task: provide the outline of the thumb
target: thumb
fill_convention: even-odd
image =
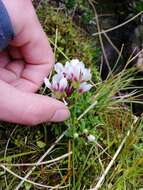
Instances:
[[[27,125],[35,125],[44,122],[49,122],[47,121],[54,122],[60,122],[68,118],[69,116],[69,112],[67,108],[68,107],[65,107],[63,103],[54,99],[49,97],[31,93],[28,93],[22,92],[18,90],[14,87],[2,81],[0,81],[0,108],[1,112],[0,116],[0,120],[15,123]]]

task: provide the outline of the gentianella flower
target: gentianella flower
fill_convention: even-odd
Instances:
[[[67,80],[64,76],[65,75],[63,75],[59,73],[59,74],[54,75],[52,79],[52,82],[48,81],[50,80],[46,78],[44,80],[46,87],[47,87],[52,91],[60,92],[64,92],[68,85],[68,81]]]
[[[63,70],[66,77],[71,80],[76,81],[82,82],[87,81],[91,79],[91,74],[90,69],[86,69],[84,63],[80,61],[77,59],[73,59],[73,60],[66,62],[64,70]]]
[[[55,70],[57,73],[61,73],[64,74],[65,77],[69,80],[78,81],[82,82],[87,81],[91,79],[91,73],[90,69],[86,69],[84,63],[80,61],[77,59],[72,59],[71,61],[67,61],[64,67],[61,63],[57,63],[55,66]]]
[[[90,80],[91,80],[91,73],[90,69],[85,68],[85,66],[83,62],[78,60],[79,59],[73,59],[69,61],[67,61],[65,65],[63,65],[60,63],[55,64],[55,66],[54,68],[56,73],[53,77],[51,83],[46,77],[44,80],[45,84],[52,92],[57,98],[61,98],[64,93],[64,98],[71,96],[71,94],[75,91],[81,93],[83,93],[89,91],[92,87],[92,85],[87,82]],[[63,94],[59,96],[59,93]],[[58,91],[58,95],[57,97],[57,93]]]

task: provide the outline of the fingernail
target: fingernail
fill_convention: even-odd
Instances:
[[[52,122],[60,122],[65,120],[69,118],[70,116],[70,112],[68,110],[64,109],[60,109],[56,111],[51,119]]]

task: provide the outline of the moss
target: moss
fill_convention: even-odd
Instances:
[[[41,22],[49,38],[54,42],[56,37],[56,29],[57,31],[57,45],[64,54],[69,58],[78,58],[83,60],[86,64],[91,65],[96,65],[96,60],[99,55],[99,50],[97,49],[95,39],[90,36],[88,36],[86,32],[81,28],[76,25],[72,22],[72,18],[68,16],[65,16],[65,14],[57,8],[53,8],[48,4],[46,3],[41,6],[37,12]],[[63,55],[58,51],[56,53],[56,60],[58,61],[62,61],[65,59]]]

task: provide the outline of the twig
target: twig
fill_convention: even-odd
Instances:
[[[7,141],[4,153],[4,160],[6,158],[7,152],[7,151],[9,144],[10,141],[12,136],[16,130],[18,126],[17,124],[16,126],[11,133]],[[7,179],[6,174],[4,177],[6,185],[6,188],[8,186],[7,181]],[[6,170],[3,171],[6,172]]]
[[[19,190],[22,185],[32,173],[36,168],[38,165],[38,164],[42,162],[43,160],[51,151],[57,144],[64,136],[67,132],[68,128],[67,130],[62,133],[62,134],[55,142],[44,154],[38,161],[37,164],[33,167],[31,169],[27,174],[18,185],[15,190]]]
[[[77,119],[78,121],[85,115],[93,108],[95,107],[93,106],[96,106],[98,102],[96,101],[88,107]]]
[[[136,59],[141,53],[142,55],[143,49],[141,49],[135,56],[128,60],[127,64],[131,63],[134,59]]]
[[[110,71],[109,73],[106,80],[108,80],[108,79],[112,74],[116,68],[122,55],[123,50],[124,46],[123,44],[121,47],[120,53],[119,51],[118,57],[114,66],[112,69],[111,73]]]
[[[105,33],[103,33],[107,40],[116,52],[120,55],[120,51],[118,49],[114,44],[107,34]]]
[[[54,48],[54,56],[56,56],[57,45],[58,39],[58,28],[56,28],[55,41],[54,45],[55,43]]]
[[[0,167],[7,171],[7,172],[20,179],[25,181],[26,182],[27,182],[36,186],[37,186],[51,190],[54,189],[58,189],[56,188],[61,189],[63,189],[67,187],[68,187],[68,185],[66,186],[62,186],[60,187],[59,185],[53,186],[55,187],[51,186],[48,186],[38,183],[32,181],[27,179],[25,179],[22,177],[18,175],[12,171],[8,168],[3,165],[0,166]]]
[[[41,162],[37,164],[38,163],[27,163],[13,164],[4,163],[0,164],[1,167],[1,165],[8,166],[12,166],[16,167],[23,166],[38,166],[43,165],[50,164],[54,162],[57,162],[71,155],[72,154],[72,150],[71,152],[65,154],[54,159],[43,162]]]
[[[49,39],[49,41],[54,47],[55,48],[65,57],[65,59],[69,60],[69,59],[58,46],[49,38],[48,41]]]
[[[103,42],[101,32],[100,34],[101,30],[100,26],[97,12],[95,7],[91,0],[87,0],[89,1],[89,3],[93,9],[95,15],[96,25],[97,23],[97,28],[99,36],[99,39],[100,43],[104,58],[105,58],[105,61],[110,72],[111,74],[111,68],[107,57]]]
[[[127,24],[132,21],[136,18],[140,16],[143,12],[143,11],[139,12],[138,14],[124,22],[114,27],[110,28],[106,30],[101,30],[103,31],[92,34],[93,36],[97,36],[97,35],[106,33],[117,29]]]

